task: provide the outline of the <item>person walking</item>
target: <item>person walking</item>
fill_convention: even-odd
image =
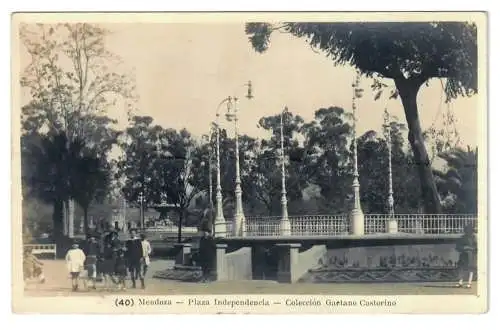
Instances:
[[[122,249],[122,243],[119,238],[119,235],[117,231],[112,231],[111,233],[110,244],[113,249]]]
[[[199,246],[198,259],[198,263],[201,267],[202,271],[202,275],[201,282],[205,283],[210,280],[210,275],[213,265],[215,254],[216,253],[215,242],[210,232],[209,228],[205,227],[201,229],[203,230],[203,235],[200,239]]]
[[[471,288],[472,283],[476,266],[477,240],[474,231],[473,225],[469,223],[464,229],[464,234],[459,240],[456,248],[459,253],[458,267],[459,275],[459,283],[455,286],[460,287]],[[465,277],[468,280],[466,285],[463,284]]]
[[[85,269],[87,270],[88,280],[90,280],[91,288],[96,289],[97,271],[97,267],[98,257],[101,251],[101,247],[96,237],[90,234],[89,237],[84,248],[84,252],[86,256],[85,263]]]
[[[141,268],[141,262],[144,256],[143,252],[142,243],[140,238],[137,233],[137,229],[132,229],[130,232],[131,235],[130,238],[126,243],[126,257],[128,265],[132,283],[132,288],[136,288],[136,280],[139,278],[141,282],[141,288],[145,289],[145,284],[144,279],[142,275]]]
[[[78,288],[78,283],[80,272],[84,269],[84,265],[86,258],[85,254],[82,249],[81,250],[76,242],[66,254],[65,259],[68,270],[71,276],[72,284],[72,290],[77,292]]]
[[[143,278],[145,278],[150,262],[150,257],[152,253],[152,248],[150,243],[147,239],[145,234],[143,232],[140,236],[141,238],[141,242],[143,251],[142,266],[142,274]]]
[[[125,250],[124,248],[120,248],[115,251],[114,268],[114,273],[117,278],[117,285],[119,290],[124,290],[126,289],[125,284],[125,279],[127,275],[127,261],[125,257]]]

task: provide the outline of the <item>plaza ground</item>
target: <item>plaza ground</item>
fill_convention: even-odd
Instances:
[[[243,281],[200,283],[191,283],[158,279],[151,278],[154,272],[172,267],[172,261],[162,260],[156,260],[152,262],[146,282],[146,289],[128,289],[124,291],[119,291],[115,289],[105,290],[99,282],[96,290],[71,292],[71,281],[67,274],[64,261],[60,260],[44,260],[44,269],[46,280],[45,284],[28,283],[24,289],[27,296],[73,296],[84,295],[97,296],[115,294],[178,295],[200,294],[198,295],[225,294],[285,294],[297,295],[301,294],[316,295],[445,295],[449,294],[456,295],[477,294],[476,282],[471,289],[455,288],[453,283],[321,283],[307,283],[283,284],[270,281]],[[130,280],[126,284],[130,287]]]

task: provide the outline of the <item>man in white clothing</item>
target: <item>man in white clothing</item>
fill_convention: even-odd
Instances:
[[[148,267],[150,263],[150,256],[152,252],[152,250],[150,242],[146,239],[146,235],[144,233],[142,234],[141,235],[141,241],[143,252],[142,268],[143,278],[146,275]]]
[[[80,272],[84,269],[84,265],[86,257],[82,249],[80,249],[78,244],[74,243],[72,247],[67,253],[65,258],[68,270],[71,276],[72,282],[72,287],[73,291],[78,291],[78,283]]]

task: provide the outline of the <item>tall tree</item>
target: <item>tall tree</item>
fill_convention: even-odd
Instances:
[[[306,165],[308,181],[313,184],[319,187],[323,203],[323,209],[328,212],[334,211],[340,213],[348,210],[348,200],[351,194],[350,189],[352,182],[352,165],[349,148],[349,143],[352,133],[352,128],[349,122],[352,118],[351,114],[338,107],[320,108],[315,113],[315,120],[310,123],[305,124],[303,127],[305,137],[303,157],[306,157]]]
[[[389,183],[387,171],[388,171],[388,149],[384,140],[379,137],[375,131],[368,131],[358,138],[358,157],[359,169],[360,197],[364,212],[368,214],[381,214],[387,212],[387,200]]]
[[[389,180],[389,155],[386,137],[382,137],[374,131],[368,131],[358,138],[358,153],[360,189],[361,201],[363,209],[366,213],[385,213],[389,211],[388,204]],[[418,211],[420,205],[419,200],[420,192],[418,188],[418,175],[413,171],[411,171],[413,157],[405,151],[403,133],[406,129],[405,125],[393,120],[386,126],[390,130],[391,148],[392,176],[394,204],[394,209],[396,213],[413,213]]]
[[[91,203],[95,201],[102,202],[107,195],[110,181],[110,177],[109,164],[107,164],[104,158],[100,158],[95,154],[95,150],[85,152],[80,158],[76,159],[74,169],[75,175],[71,177],[71,182],[73,194],[73,197],[83,210],[84,226],[83,224],[84,233],[87,234],[89,229],[88,213]]]
[[[417,95],[420,87],[433,78],[446,78],[446,91],[448,99],[464,95],[469,96],[477,92],[477,29],[475,24],[466,22],[414,22],[410,23],[388,22],[381,23],[371,22],[333,23],[289,23],[275,25],[264,23],[248,23],[245,30],[256,52],[263,52],[268,48],[272,31],[281,30],[300,38],[304,37],[311,47],[317,47],[337,65],[351,65],[367,76],[378,78],[382,77],[392,79],[396,88],[391,96],[401,98],[409,130],[408,139],[412,148],[421,183],[422,194],[427,212],[438,213],[442,210],[422,132],[417,103]],[[386,87],[377,79],[372,88],[379,89]],[[380,98],[380,92],[375,96]]]
[[[24,70],[21,77],[21,85],[31,98],[21,109],[24,134],[59,135],[64,133],[67,137],[67,142],[75,140],[83,140],[87,146],[95,148],[100,156],[106,155],[116,141],[117,132],[112,126],[117,123],[106,115],[107,110],[118,102],[124,103],[128,112],[132,112],[135,99],[133,81],[129,75],[116,73],[121,71],[119,58],[107,50],[105,42],[109,32],[99,26],[85,23],[68,24],[26,24],[20,27],[20,36],[24,50],[31,58],[31,62]],[[70,199],[63,201],[66,216],[70,216]]]
[[[201,170],[203,160],[203,154],[199,146],[188,131],[184,129],[179,131],[172,129],[167,129],[160,134],[161,144],[161,152],[155,163],[155,179],[154,184],[158,192],[167,199],[166,201],[175,205],[175,210],[178,215],[178,242],[182,241],[182,228],[184,221],[187,217],[189,208],[194,200],[202,191],[206,191],[208,187],[202,184],[208,174]]]
[[[187,130],[165,129],[158,125],[154,125],[152,117],[141,117],[135,116],[121,138],[120,146],[123,150],[123,154],[117,163],[118,171],[117,177],[123,184],[122,190],[127,201],[136,204],[141,192],[147,206],[166,204],[173,207],[157,207],[162,211],[174,210],[178,216],[178,240],[181,241],[182,227],[195,197],[207,190],[206,179],[207,173],[201,170],[204,160],[204,151]]]
[[[24,148],[22,157],[25,166],[32,169],[22,174],[25,185],[30,187],[30,194],[40,199],[45,202],[52,204],[54,208],[53,217],[53,227],[56,240],[63,236],[63,205],[65,201],[76,196],[75,189],[82,189],[70,183],[78,176],[77,166],[85,149],[84,141],[76,139],[71,141],[64,133],[46,136],[36,140],[30,140],[31,143]]]
[[[153,185],[155,179],[154,166],[159,152],[157,144],[162,128],[153,124],[153,119],[148,116],[133,116],[129,125],[119,139],[119,146],[123,153],[119,158],[116,164],[117,171],[116,178],[121,184],[124,197],[129,203],[136,204],[141,193],[147,202],[160,202],[161,197],[159,193]]]
[[[259,150],[255,161],[252,165],[251,178],[251,191],[258,200],[265,205],[267,210],[270,215],[279,215],[282,186],[281,147],[281,117],[283,117],[283,144],[284,148],[287,197],[288,201],[296,202],[302,199],[302,190],[305,186],[307,181],[307,177],[301,173],[305,164],[303,154],[304,149],[297,138],[302,137],[301,130],[304,120],[299,116],[295,116],[288,110],[281,114],[260,118],[259,123],[260,127],[271,133],[270,138],[261,140]]]
[[[109,32],[101,27],[85,23],[69,24],[47,24],[25,25],[21,27],[20,33],[24,48],[31,57],[31,62],[25,69],[21,78],[21,85],[30,93],[30,102],[23,107],[23,116],[31,119],[30,129],[38,131],[65,131],[70,139],[77,137],[88,139],[92,134],[95,120],[101,120],[110,107],[121,101],[127,105],[127,110],[131,110],[135,100],[133,81],[129,75],[116,73],[121,70],[119,58],[106,49],[105,42]]]

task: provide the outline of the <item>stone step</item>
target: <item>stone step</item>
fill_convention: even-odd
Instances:
[[[201,280],[202,274],[201,270],[188,270],[176,269],[174,268],[156,272],[152,277],[158,279],[171,280],[187,282],[197,282]]]

